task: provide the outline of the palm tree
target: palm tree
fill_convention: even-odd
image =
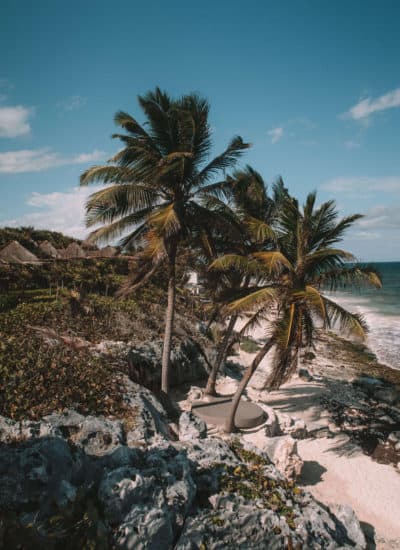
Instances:
[[[233,431],[235,414],[244,390],[261,361],[271,349],[275,349],[273,368],[267,384],[268,389],[277,388],[290,377],[296,367],[299,349],[304,346],[312,346],[317,328],[337,327],[362,339],[366,336],[367,327],[361,315],[347,311],[324,293],[326,289],[335,290],[341,287],[368,285],[377,288],[381,288],[381,278],[373,267],[354,264],[354,255],[333,246],[342,239],[345,231],[362,216],[355,215],[339,219],[334,201],[328,201],[315,208],[316,193],[310,193],[302,210],[296,200],[290,197],[285,199],[276,231],[278,244],[277,250],[254,253],[250,256],[231,255],[220,258],[214,262],[214,267],[229,269],[236,266],[253,277],[263,277],[264,284],[249,288],[246,294],[228,304],[232,312],[251,313],[246,329],[269,316],[268,339],[244,374],[233,400],[230,415],[224,428],[228,432]]]
[[[146,117],[146,123],[141,125],[127,113],[118,111],[114,120],[127,133],[112,136],[121,140],[124,146],[106,165],[92,167],[81,175],[81,185],[100,181],[110,186],[91,195],[86,206],[88,226],[103,225],[91,233],[90,241],[108,240],[123,236],[119,245],[136,251],[136,264],[134,272],[124,290],[131,291],[148,279],[163,263],[166,267],[168,278],[168,298],[163,349],[161,390],[165,395],[169,393],[169,367],[174,320],[176,283],[176,260],[179,247],[195,232],[207,234],[209,227],[223,223],[224,204],[219,198],[220,194],[230,183],[225,181],[210,182],[220,173],[233,166],[248,146],[240,137],[233,138],[224,152],[210,161],[208,159],[212,147],[210,126],[208,122],[209,108],[207,101],[194,94],[185,95],[175,100],[158,88],[137,99]],[[217,208],[215,212],[206,203],[212,197]]]
[[[287,191],[280,178],[274,184],[272,188],[272,196],[268,196],[268,188],[261,175],[250,166],[234,172],[228,192],[230,201],[240,224],[240,234],[234,240],[229,233],[213,239],[216,252],[221,251],[226,254],[227,251],[237,254],[248,256],[257,251],[263,251],[271,249],[274,245],[276,236],[272,227],[277,218],[284,199],[287,195]],[[217,375],[227,356],[229,350],[234,342],[236,337],[232,337],[236,323],[239,317],[238,312],[228,311],[229,321],[219,345],[216,359],[209,375],[205,390],[205,395],[216,395],[215,390]],[[249,286],[250,277],[247,273],[240,270],[236,264],[229,270],[225,269],[221,272],[216,271],[214,264],[214,269],[208,271],[215,281],[215,272],[219,283],[215,298],[218,302],[222,296],[243,291]]]

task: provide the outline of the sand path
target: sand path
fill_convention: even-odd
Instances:
[[[367,456],[357,447],[351,444],[346,435],[339,435],[332,438],[307,439],[298,441],[298,452],[304,462],[301,484],[319,500],[326,504],[334,503],[349,504],[355,511],[370,538],[374,538],[378,549],[400,549],[400,472],[391,466],[379,464]],[[277,410],[301,419],[308,423],[312,422],[326,424],[327,413],[319,403],[318,398],[324,391],[323,383],[299,381],[295,380],[283,386],[280,390],[270,393],[266,401]]]

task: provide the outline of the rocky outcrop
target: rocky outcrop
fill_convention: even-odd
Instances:
[[[295,479],[300,475],[303,463],[297,452],[297,441],[289,435],[284,435],[271,438],[267,438],[263,446],[263,449],[279,471],[288,479]]]
[[[206,437],[205,426],[188,412],[180,416],[180,442],[171,441],[165,413],[161,405],[148,390],[126,380],[126,401],[133,413],[122,420],[85,416],[70,410],[49,415],[39,422],[17,422],[0,418],[0,513],[2,520],[0,547],[67,548],[173,549],[186,550],[197,548],[222,549],[235,547],[244,549],[283,548],[364,548],[357,519],[351,511],[332,513],[286,478],[270,459],[276,460],[278,468],[286,459],[285,475],[295,448],[295,440],[287,436],[271,438],[276,448],[261,452],[245,442]]]
[[[181,441],[201,439],[206,437],[207,433],[207,427],[204,421],[196,415],[191,412],[186,411],[181,414],[179,421],[179,438]]]
[[[209,365],[205,354],[197,343],[192,340],[188,339],[172,349],[171,356],[170,381],[171,386],[198,381],[207,378],[209,370]],[[132,348],[128,354],[129,370],[130,377],[134,380],[153,390],[159,389],[161,377],[161,366],[162,344],[161,340]]]

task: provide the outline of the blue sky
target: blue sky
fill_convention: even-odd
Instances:
[[[214,129],[215,153],[222,149],[235,133],[254,144],[242,162],[252,164],[270,182],[280,173],[292,193],[302,199],[315,188],[321,201],[334,197],[343,213],[361,212],[367,215],[348,236],[345,245],[363,260],[400,260],[400,35],[398,28],[400,9],[399,1],[280,1],[221,1],[113,1],[5,0],[0,6],[0,184],[2,192],[0,225],[33,224],[83,236],[83,205],[88,192],[78,188],[79,174],[86,168],[107,159],[119,146],[110,137],[114,131],[113,114],[123,108],[143,122],[135,97],[158,85],[175,95],[197,90],[211,102],[211,123]]]

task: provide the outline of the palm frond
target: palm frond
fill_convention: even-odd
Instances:
[[[329,321],[329,325],[333,327],[338,324],[339,329],[347,333],[355,336],[363,340],[364,340],[368,331],[368,327],[362,315],[350,312],[335,302],[325,297],[323,297],[325,308]]]
[[[335,292],[337,289],[354,288],[359,288],[367,286],[378,289],[382,288],[382,279],[378,270],[373,266],[354,265],[350,267],[343,267],[323,272],[319,276],[314,279],[315,284]]]

